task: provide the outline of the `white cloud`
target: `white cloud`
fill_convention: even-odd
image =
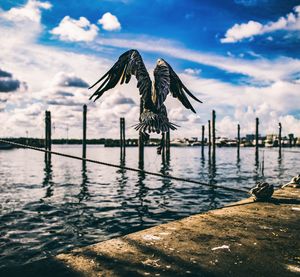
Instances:
[[[28,43],[34,40],[44,29],[41,23],[41,13],[43,9],[46,10],[50,9],[53,6],[48,2],[43,2],[34,0],[30,0],[24,5],[16,8],[12,8],[8,11],[4,11],[0,9],[0,16],[1,36],[5,41],[5,47],[18,47],[16,46],[23,47],[23,43]]]
[[[253,21],[249,21],[248,23],[244,24],[236,24],[226,32],[225,37],[226,38],[221,39],[222,44],[223,43],[230,43],[242,40],[242,39],[251,37],[260,33],[261,33],[262,29],[263,29],[263,25],[257,22]]]
[[[103,29],[109,31],[114,31],[119,30],[121,29],[121,25],[118,19],[114,14],[113,16],[110,12],[106,12],[108,13],[103,14],[102,18],[98,20],[98,23],[101,24]]]
[[[198,69],[194,68],[196,69],[188,68],[183,71],[186,73],[192,75],[199,75],[201,71],[201,69]]]
[[[131,95],[125,95],[118,89],[114,91],[114,93],[107,95],[107,96],[101,104],[101,108],[109,109],[113,108],[117,106],[122,109],[123,112],[127,111],[127,108],[129,108],[134,105],[136,105],[134,100],[129,96]],[[128,107],[121,106],[124,105],[128,105]],[[124,86],[123,89],[125,89]]]
[[[139,37],[134,37],[130,39],[111,39],[101,38],[95,42],[102,47],[106,45],[108,46],[119,47],[125,49],[133,48],[152,53],[159,53],[192,62],[213,66],[228,72],[239,73],[246,75],[258,80],[265,81],[274,81],[283,80],[296,73],[299,71],[300,64],[300,60],[286,57],[279,57],[273,60],[264,59],[264,58],[252,60],[248,60],[239,58],[229,57],[204,53],[197,51],[190,50],[169,41],[155,38]]]
[[[180,107],[178,108],[176,108],[170,109],[168,115],[171,122],[176,124],[178,121],[180,126],[180,123],[184,122],[188,122],[189,120],[187,116],[186,110],[184,108]]]
[[[50,31],[50,33],[59,37],[59,39],[65,41],[78,42],[82,41],[87,42],[93,41],[96,37],[98,33],[98,28],[95,24],[91,24],[89,20],[88,19],[84,17],[80,17],[78,20],[74,19],[69,16],[65,16],[61,21],[57,27]]]
[[[242,134],[254,133],[255,123],[255,118],[259,117],[261,122],[260,127],[261,133],[265,134],[277,132],[278,122],[281,121],[284,126],[284,133],[287,134],[287,132],[294,133],[299,136],[300,134],[300,120],[290,114],[293,110],[299,110],[298,103],[298,93],[300,85],[288,82],[278,81],[269,86],[264,87],[236,86],[211,79],[206,79],[184,74],[179,75],[189,89],[196,92],[200,87],[202,94],[197,96],[205,103],[199,105],[193,101],[191,104],[195,106],[197,113],[201,120],[200,124],[207,124],[207,120],[210,119],[210,111],[215,108],[217,115],[217,136],[229,136],[234,137],[236,134],[236,127],[237,123],[241,123]],[[195,128],[193,123],[190,119],[188,124],[184,123],[191,128]],[[183,111],[185,115],[187,111]]]
[[[53,83],[53,84],[58,86],[71,87],[81,87],[85,88],[90,86],[81,78],[77,76],[73,73],[71,73],[59,72],[59,74],[58,72],[54,78]]]
[[[300,31],[300,6],[295,6],[294,11],[288,14],[284,17],[280,17],[277,21],[273,22],[269,22],[266,24],[262,24],[258,22],[250,20],[248,23],[236,24],[225,32],[225,37],[221,39],[221,43],[234,43],[242,40],[247,38],[251,38],[257,35],[260,35],[277,31],[282,30]]]
[[[48,10],[53,6],[48,2],[43,2],[35,0],[29,0],[25,5],[17,8],[11,8],[9,11],[0,13],[0,16],[6,19],[7,20],[16,22],[27,21],[40,22],[41,20],[41,10],[44,9]]]

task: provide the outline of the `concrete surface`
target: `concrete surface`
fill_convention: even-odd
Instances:
[[[133,276],[269,276],[298,276],[300,272],[300,189],[294,188],[284,188],[276,191],[271,201],[266,203],[254,202],[252,198],[246,199],[223,208],[196,215],[180,220],[161,225],[122,237],[102,242],[37,262],[23,266],[0,271],[0,276]]]

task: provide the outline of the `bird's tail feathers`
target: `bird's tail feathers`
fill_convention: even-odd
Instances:
[[[135,130],[140,131],[143,133],[147,132],[148,133],[153,133],[155,132],[159,134],[160,133],[168,132],[171,128],[171,130],[176,130],[179,126],[175,124],[170,122],[166,116],[162,114],[156,114],[152,112],[148,111],[141,114],[141,122],[133,126]]]

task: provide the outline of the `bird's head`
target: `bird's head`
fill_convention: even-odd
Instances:
[[[157,65],[160,66],[165,64],[165,61],[161,58],[160,57],[157,61]]]

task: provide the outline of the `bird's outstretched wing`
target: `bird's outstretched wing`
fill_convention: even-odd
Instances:
[[[137,50],[132,49],[127,51],[120,56],[118,60],[108,72],[103,76],[94,84],[90,88],[90,89],[100,83],[98,88],[90,98],[91,99],[95,96],[94,101],[95,101],[102,96],[104,92],[115,87],[120,80],[120,84],[127,83],[130,81],[132,75],[136,76],[137,82],[137,86],[139,89],[140,94],[144,102],[145,107],[153,111],[154,106],[151,100],[151,91],[152,83],[148,73],[141,56]]]
[[[193,107],[189,101],[186,95],[187,94],[195,100],[201,103],[203,103],[191,93],[182,82],[172,68],[167,62],[162,59],[159,59],[156,66],[154,70],[155,86],[155,104],[158,110],[165,100],[169,92],[171,92],[172,96],[178,99],[186,108],[192,110],[195,114],[196,112]]]

